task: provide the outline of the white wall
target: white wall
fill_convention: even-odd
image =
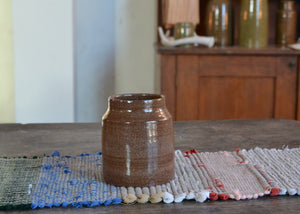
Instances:
[[[155,53],[153,44],[156,40],[156,1],[148,0],[75,0],[75,63],[76,85],[76,122],[96,122],[100,120],[107,107],[107,97],[115,93],[140,92],[155,92],[156,81],[155,76]]]
[[[11,1],[6,1],[0,0],[0,123],[9,123],[14,122],[15,118],[14,103],[14,81],[13,60],[13,55],[12,22],[12,8]]]
[[[157,5],[155,0],[116,0],[116,17],[115,21],[116,43],[116,58],[115,71],[116,77],[115,79],[116,93],[139,92],[147,92],[151,93],[155,92],[155,55],[154,44],[156,40]]]
[[[152,0],[13,0],[13,12],[15,83],[15,94],[16,122],[26,123],[37,122],[99,122],[107,107],[107,97],[115,93],[142,92],[155,92],[156,81],[155,76],[155,53],[153,44],[156,40],[156,1]]]
[[[115,1],[109,0],[76,0],[75,3],[75,55],[76,92],[76,122],[95,122],[100,121],[102,116],[105,112],[107,107],[107,98],[114,93],[114,67],[115,29],[114,25],[115,11]]]
[[[13,25],[15,81],[15,94],[16,122],[28,123],[37,122],[74,122],[74,76],[73,69],[74,65],[73,56],[73,0],[12,0],[13,16]]]

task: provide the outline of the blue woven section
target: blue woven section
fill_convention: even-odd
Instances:
[[[90,154],[82,154],[76,157],[68,156],[60,156],[59,152],[55,151],[52,155],[44,158],[44,162],[41,166],[41,172],[38,183],[32,196],[32,209],[38,208],[64,206],[65,207],[69,206],[78,207],[92,207],[101,205],[118,204],[122,203],[120,189],[121,188],[110,185],[104,183],[102,175],[102,157],[101,152],[92,155]]]

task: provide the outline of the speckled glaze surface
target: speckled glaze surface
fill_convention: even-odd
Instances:
[[[103,174],[105,182],[119,186],[151,186],[166,183],[174,178],[174,139],[173,122],[171,116],[166,107],[165,103],[165,99],[163,95],[149,94],[125,94],[108,97],[108,109],[102,119],[102,141],[103,163]]]
[[[214,36],[216,46],[222,46],[220,47],[232,45],[232,4],[231,0],[209,0],[207,5],[206,12],[206,19],[205,17],[206,25],[206,34],[209,36]]]
[[[297,13],[295,9],[295,2],[293,1],[287,0],[283,1],[283,0],[280,3],[280,8],[277,12],[277,17],[276,40],[276,44],[280,46],[287,46],[287,45],[295,43],[296,39],[297,16]]]
[[[252,48],[265,48],[268,44],[268,0],[241,0],[240,23],[240,28],[239,45],[243,47]]]

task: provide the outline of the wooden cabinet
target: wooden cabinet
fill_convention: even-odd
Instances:
[[[201,48],[193,48],[189,49],[165,47],[158,45],[157,49],[161,56],[161,93],[166,96],[167,106],[173,117],[176,121],[187,120],[209,120],[232,119],[277,118],[300,119],[299,101],[300,99],[298,83],[298,67],[300,52],[287,49],[271,48],[260,50],[252,50],[234,47],[224,49],[216,48],[211,49]]]
[[[160,57],[161,87],[161,93],[165,94],[168,108],[175,120],[205,120],[271,118],[283,118],[300,120],[300,87],[299,83],[300,79],[299,71],[300,57],[300,51],[296,51],[285,48],[278,48],[274,47],[275,42],[276,20],[276,12],[279,8],[279,0],[269,0],[269,47],[262,49],[248,49],[237,47],[239,38],[240,0],[232,0],[233,10],[233,24],[234,28],[233,35],[234,46],[222,48],[207,48],[203,47],[183,48],[165,47],[159,44],[155,46]],[[199,0],[200,22],[196,29],[198,34],[205,35],[205,21],[206,6],[209,0]],[[163,22],[162,4],[162,0],[158,0],[158,26],[166,26]],[[298,25],[297,38],[300,37],[300,16],[298,16]],[[300,1],[296,1],[296,11],[300,11]]]

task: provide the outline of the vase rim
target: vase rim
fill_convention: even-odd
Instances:
[[[178,22],[174,25],[179,26],[190,26],[194,27],[194,24],[191,22]]]
[[[147,102],[160,101],[164,99],[164,95],[160,94],[142,93],[128,93],[124,94],[121,94],[113,95],[109,97],[109,101],[113,101],[125,103],[140,102]]]

